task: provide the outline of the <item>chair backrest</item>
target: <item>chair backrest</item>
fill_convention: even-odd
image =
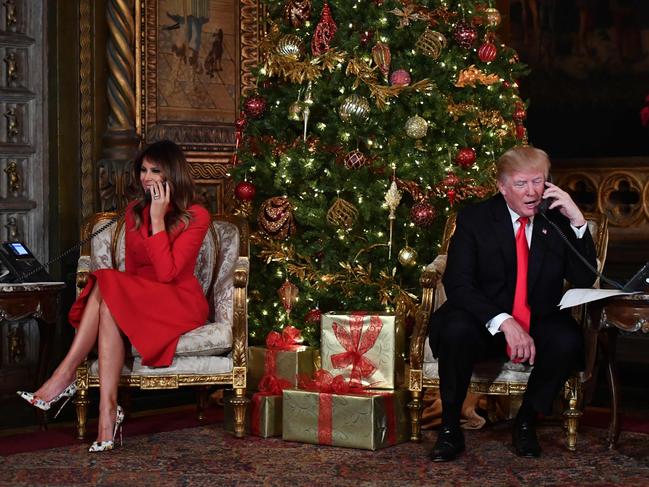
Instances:
[[[240,256],[247,256],[247,235],[241,235],[245,230],[238,218],[219,215],[213,215],[211,224],[199,251],[194,272],[210,302],[210,322],[233,322],[233,291],[234,267]],[[123,219],[116,224],[102,231],[83,249],[80,260],[88,260],[87,269],[91,272],[98,269],[109,268],[125,271],[125,228]],[[110,218],[114,217],[114,213],[98,213],[82,228],[82,239],[102,227]]]

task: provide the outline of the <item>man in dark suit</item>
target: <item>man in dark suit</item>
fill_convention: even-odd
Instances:
[[[438,359],[442,408],[442,423],[431,457],[432,461],[450,461],[465,449],[464,438],[460,426],[460,414],[475,363],[496,356],[534,365],[512,433],[514,449],[519,456],[538,457],[541,453],[534,426],[537,413],[550,414],[553,402],[569,375],[584,365],[582,332],[567,310],[561,311],[557,307],[563,294],[564,278],[576,287],[590,287],[597,277],[574,254],[545,218],[553,221],[587,261],[596,266],[596,251],[583,214],[567,193],[548,181],[550,162],[546,153],[530,146],[518,146],[504,153],[497,162],[497,186],[500,193],[487,200],[468,207],[458,213],[456,229],[450,244],[446,269],[443,278],[447,301],[431,316],[429,334],[431,349]],[[552,201],[544,216],[539,214],[539,207],[544,200]]]

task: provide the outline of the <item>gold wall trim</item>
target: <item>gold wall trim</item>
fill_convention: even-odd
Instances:
[[[79,19],[80,65],[79,69],[80,101],[80,128],[81,158],[81,204],[82,220],[90,217],[94,211],[94,180],[93,155],[92,111],[93,107],[92,77],[91,6],[91,0],[79,0]]]

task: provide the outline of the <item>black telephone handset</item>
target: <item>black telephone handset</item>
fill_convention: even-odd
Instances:
[[[125,214],[125,210],[122,210],[113,218],[80,242],[66,250],[44,264],[40,263],[29,250],[23,242],[5,242],[0,245],[0,283],[43,282],[51,282],[55,280],[47,273],[46,269],[49,265],[59,260],[78,249],[122,218]]]
[[[145,198],[147,202],[147,203],[151,203],[152,199],[152,194],[150,190],[148,188],[145,192]],[[163,185],[166,189],[167,183],[167,182],[166,180],[162,182]]]
[[[554,202],[555,198],[546,198],[541,200],[541,202],[537,208],[538,213],[542,215],[542,216],[546,216],[545,215],[549,209],[550,205]],[[547,180],[545,181],[552,183],[553,183],[553,180],[551,174],[548,174]]]

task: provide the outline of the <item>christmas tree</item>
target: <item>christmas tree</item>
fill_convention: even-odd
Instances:
[[[266,4],[269,28],[261,46],[262,60],[258,70],[258,92],[244,100],[241,118],[237,122],[237,146],[234,174],[239,212],[250,217],[253,226],[249,314],[251,340],[262,341],[268,331],[290,324],[302,329],[309,343],[317,344],[320,313],[332,310],[413,311],[421,268],[437,255],[441,232],[448,213],[465,203],[494,193],[494,162],[502,152],[525,139],[525,106],[518,94],[516,80],[526,72],[513,50],[500,42],[496,31],[501,20],[498,10],[484,0],[383,1],[379,0],[268,0]]]

